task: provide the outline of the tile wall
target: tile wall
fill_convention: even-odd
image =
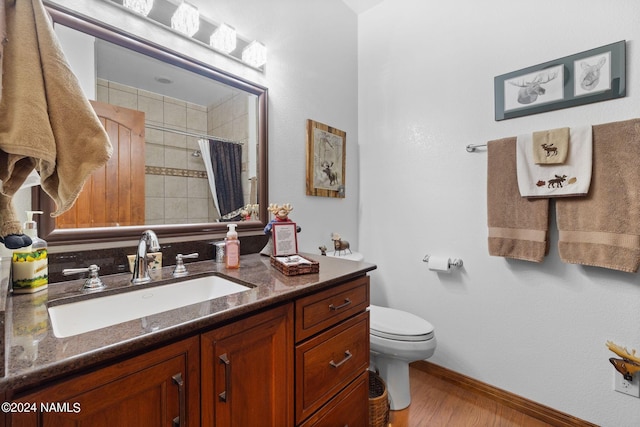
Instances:
[[[213,203],[202,157],[196,157],[192,154],[198,149],[198,138],[147,128],[145,129],[146,143],[145,217],[147,225],[210,222],[215,221],[220,217]],[[98,79],[97,97],[99,101],[145,112],[146,123],[185,131],[193,133],[214,135],[246,144],[248,137],[248,120],[246,95],[233,96],[217,105],[203,106],[116,83]],[[251,190],[243,160],[243,184],[246,183],[245,200],[248,200]],[[246,157],[245,149],[242,156]]]

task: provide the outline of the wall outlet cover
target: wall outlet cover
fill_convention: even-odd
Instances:
[[[638,398],[640,398],[640,375],[637,373],[633,376],[632,381],[627,381],[623,376],[623,375],[616,371],[614,371],[614,390],[619,392],[625,394]]]

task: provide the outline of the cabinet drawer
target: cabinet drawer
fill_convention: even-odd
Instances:
[[[367,369],[369,362],[369,312],[366,311],[301,344],[296,347],[296,421],[300,422],[317,410]]]
[[[369,306],[369,276],[364,276],[346,283],[297,300],[295,308],[296,314],[296,323],[295,327],[296,341],[301,341],[363,310]]]
[[[368,419],[368,409],[368,376],[365,372],[359,377],[342,392],[333,399],[325,406],[303,423],[300,427],[322,427],[345,426],[351,427],[362,426]]]

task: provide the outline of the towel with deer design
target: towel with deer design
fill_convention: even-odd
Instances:
[[[534,160],[536,164],[564,164],[568,155],[570,130],[567,126],[563,128],[533,132],[532,151]]]
[[[533,137],[532,133],[517,136],[516,162],[518,187],[522,197],[535,198],[544,198],[578,196],[584,196],[589,192],[592,170],[592,126],[571,127],[569,131],[569,146],[566,161],[562,164],[537,164],[533,152]]]

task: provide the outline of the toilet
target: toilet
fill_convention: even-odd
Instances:
[[[386,384],[389,397],[391,410],[401,410],[407,407],[411,402],[409,378],[409,363],[429,358],[434,354],[437,342],[434,333],[434,327],[427,321],[413,314],[399,310],[370,304],[370,369],[377,371]],[[341,254],[334,257],[356,261],[363,261],[363,256],[357,253]],[[327,252],[327,256],[335,256],[331,253]]]
[[[429,358],[434,354],[437,342],[434,333],[434,327],[427,321],[408,312],[390,308],[370,305],[370,345],[371,365],[385,381],[390,399],[390,410],[400,410],[406,408],[411,402],[409,378],[409,363]]]

